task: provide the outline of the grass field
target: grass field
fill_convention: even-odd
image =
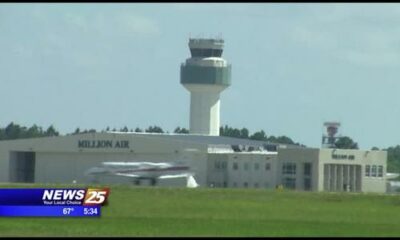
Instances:
[[[102,208],[102,216],[98,218],[0,218],[0,236],[370,236],[400,236],[400,196],[371,194],[345,194],[301,192],[247,189],[207,189],[159,188],[124,186],[112,186],[109,198],[109,205]],[[30,185],[30,187],[51,187],[48,185]],[[5,185],[0,187],[16,187],[9,185]],[[28,187],[22,185],[17,187]]]

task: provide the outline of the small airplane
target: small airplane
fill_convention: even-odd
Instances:
[[[150,179],[152,187],[156,185],[158,179],[163,179],[187,177],[187,187],[191,188],[195,188],[199,186],[194,178],[194,173],[189,171],[190,167],[189,166],[179,162],[163,162],[159,163],[153,162],[103,162],[101,167],[95,167],[88,169],[85,173],[85,175],[92,175],[96,176],[107,175],[113,175],[133,178],[135,185],[140,185],[140,180]]]
[[[394,179],[399,177],[400,175],[399,173],[386,173],[386,179]]]

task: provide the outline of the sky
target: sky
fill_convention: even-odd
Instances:
[[[350,136],[363,150],[375,146],[383,148],[400,144],[400,17],[400,3],[352,3],[160,3],[0,3],[0,128],[12,122],[26,126],[38,125],[46,128],[52,124],[63,134],[72,132],[77,128],[102,130],[107,127],[120,129],[125,126],[134,129],[157,125],[171,133],[177,126],[189,128],[190,94],[180,83],[180,65],[189,56],[188,37],[222,37],[225,41],[223,57],[232,65],[232,85],[221,94],[221,124],[237,128],[247,127],[251,134],[262,129],[269,135],[284,135],[310,147],[320,147],[324,121],[340,121],[342,125],[339,131],[344,136]]]

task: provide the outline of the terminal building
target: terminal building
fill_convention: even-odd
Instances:
[[[181,134],[123,133],[86,133],[81,134],[57,137],[50,137],[0,141],[0,182],[71,183],[93,183],[93,179],[84,175],[85,171],[106,161],[127,162],[138,161],[165,162],[178,160],[188,162],[195,172],[195,179],[201,187],[258,188],[274,188],[280,184],[285,188],[308,191],[386,192],[386,151],[368,151],[320,148],[306,148],[290,145],[277,145],[264,142],[216,136]],[[133,183],[129,178],[118,176],[105,176],[97,180],[101,183]],[[185,186],[184,178],[173,180],[163,180],[158,183],[162,186]]]
[[[181,83],[190,93],[190,134],[170,134],[113,132],[89,133],[52,137],[0,141],[0,182],[49,183],[78,183],[127,184],[132,183],[130,178],[119,176],[106,176],[94,179],[84,175],[85,171],[104,162],[138,162],[142,161],[155,162],[172,162],[177,160],[188,163],[195,174],[195,178],[200,187],[235,188],[253,188],[270,189],[278,186],[301,191],[360,192],[372,192],[385,193],[387,184],[386,173],[387,152],[383,151],[367,151],[351,149],[338,149],[334,147],[339,123],[325,123],[327,134],[322,137],[322,148],[309,148],[286,144],[275,144],[267,142],[219,136],[220,116],[220,93],[231,85],[231,66],[222,56],[224,42],[220,39],[189,39],[190,56],[181,66]],[[160,186],[185,186],[185,179],[166,179],[159,182]]]

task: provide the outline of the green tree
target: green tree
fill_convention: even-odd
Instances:
[[[42,128],[37,126],[36,124],[32,125],[27,131],[27,133],[28,137],[32,138],[33,137],[37,137],[45,135],[43,133],[43,132]]]
[[[240,138],[248,139],[249,137],[249,132],[247,128],[242,128],[240,131]]]
[[[80,134],[80,128],[79,127],[77,128],[76,129],[73,134],[73,135]]]
[[[358,144],[355,142],[349,137],[345,136],[346,137],[342,137],[337,140],[335,144],[335,147],[341,149],[358,149]]]
[[[19,125],[12,122],[5,128],[4,133],[5,131],[5,139],[16,139],[20,137],[20,132],[21,130]]]
[[[0,129],[0,140],[2,140],[6,139],[5,132],[1,127]]]
[[[295,144],[293,140],[286,136],[280,136],[278,137],[277,138],[277,143],[286,144]]]
[[[137,127],[136,126],[135,132],[143,132],[143,130]]]
[[[185,128],[182,128],[178,127],[174,130],[174,133],[177,133],[188,134],[189,132],[190,131]]]
[[[245,128],[240,129],[236,128],[234,128],[230,127],[226,125],[220,127],[220,136],[232,137],[237,138],[243,138],[248,139],[249,137],[249,131]]]
[[[57,131],[56,130],[53,125],[50,125],[46,131],[45,134],[47,136],[59,136],[59,132]]]
[[[400,145],[395,145],[397,146],[386,148],[388,149],[383,149],[387,151],[387,171],[389,172],[393,172],[400,173]]]
[[[164,132],[161,127],[157,126],[151,126],[145,130],[146,132],[153,133],[164,133]]]
[[[251,134],[250,139],[254,140],[267,141],[267,137],[264,131],[262,130],[258,132],[255,132],[252,136]]]

